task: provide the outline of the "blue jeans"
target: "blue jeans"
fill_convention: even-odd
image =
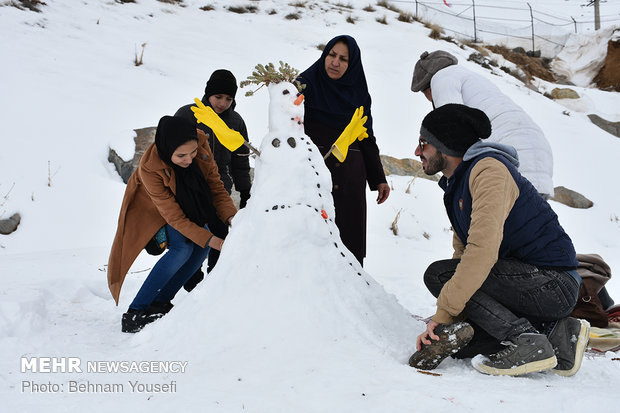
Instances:
[[[541,328],[544,322],[553,321],[566,317],[572,312],[579,294],[579,284],[567,271],[544,269],[516,260],[500,259],[493,267],[484,283],[472,296],[463,310],[463,314],[476,325],[497,340],[503,340],[527,332],[534,332]],[[453,276],[460,259],[449,259],[435,262],[429,266],[424,275],[424,282],[431,293],[437,298],[443,286]]]
[[[129,308],[137,310],[145,309],[154,302],[167,302],[171,301],[187,280],[201,267],[209,252],[210,247],[202,248],[184,236],[170,225],[166,225],[168,244],[168,250],[165,254],[155,265],[141,287]]]

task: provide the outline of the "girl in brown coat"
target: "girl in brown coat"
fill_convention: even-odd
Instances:
[[[228,223],[236,213],[236,209],[221,180],[205,135],[186,120],[178,117],[164,116],[159,120],[154,143],[144,153],[136,170],[130,178],[125,192],[117,229],[108,265],[108,281],[110,290],[117,304],[124,278],[135,259],[148,242],[162,226],[166,229],[169,250],[154,266],[122,319],[122,332],[137,332],[145,325],[157,319],[171,309],[171,301],[182,286],[201,266],[211,247],[221,251],[223,240],[209,232],[209,224],[218,218]]]

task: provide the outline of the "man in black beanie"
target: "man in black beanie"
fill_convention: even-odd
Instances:
[[[244,145],[232,153],[219,142],[212,130],[202,123],[198,123],[191,108],[195,104],[189,104],[180,108],[174,115],[189,120],[207,134],[214,157],[219,169],[220,176],[227,191],[231,193],[233,185],[240,194],[240,208],[244,208],[250,196],[251,182],[249,160],[249,149]],[[248,141],[247,129],[243,118],[234,110],[236,105],[235,98],[237,87],[236,79],[230,71],[223,69],[214,71],[207,82],[202,102],[206,106],[210,106],[230,128],[240,133]],[[190,292],[205,276],[199,268],[195,276],[190,279],[183,288]],[[228,232],[228,227],[223,222],[210,230],[220,238],[225,238]],[[219,257],[219,251],[212,249],[209,255],[207,272],[210,272],[216,264]]]
[[[432,111],[423,120],[415,155],[420,157],[425,174],[443,173],[439,185],[444,191],[444,204],[453,229],[454,258],[435,262],[429,266],[424,275],[424,283],[437,300],[437,308],[426,329],[417,339],[417,350],[408,361],[412,367],[428,370],[435,369],[449,354],[459,358],[473,358],[472,365],[482,373],[496,375],[519,375],[553,369],[554,374],[573,376],[580,367],[589,336],[588,321],[568,317],[577,301],[581,279],[576,271],[577,259],[571,240],[559,224],[557,216],[532,185],[517,170],[518,162],[516,149],[508,146],[484,141],[491,133],[491,123],[483,111],[459,104],[447,104]]]

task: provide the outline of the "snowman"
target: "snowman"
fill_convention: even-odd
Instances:
[[[254,181],[247,206],[234,217],[217,265],[197,291],[187,296],[188,304],[175,307],[180,315],[200,314],[200,319],[191,330],[189,340],[231,340],[227,345],[236,349],[242,341],[244,354],[255,353],[266,359],[283,357],[284,348],[314,346],[325,351],[333,345],[365,346],[405,363],[415,346],[415,337],[424,325],[415,319],[365,271],[340,240],[339,231],[335,224],[331,176],[318,149],[303,131],[303,96],[292,82],[269,83],[269,130],[256,152]],[[224,131],[215,114],[207,107],[194,108],[197,119],[211,127],[219,138],[229,132],[227,139],[236,139],[232,130]],[[160,324],[174,322],[172,314]]]

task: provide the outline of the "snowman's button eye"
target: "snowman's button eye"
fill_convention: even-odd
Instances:
[[[286,90],[283,90],[282,94],[285,95],[289,94],[290,92],[291,91],[284,89]]]
[[[280,146],[280,140],[277,138],[276,138],[272,141],[272,145],[277,148],[278,147]]]
[[[291,137],[287,139],[287,142],[291,148],[295,148],[296,146],[296,142],[294,138],[292,137]]]

